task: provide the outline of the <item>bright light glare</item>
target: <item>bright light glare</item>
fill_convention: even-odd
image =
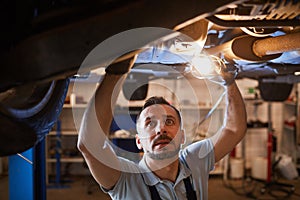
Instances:
[[[204,55],[199,55],[201,56],[196,56],[192,59],[193,71],[193,75],[197,77],[198,78],[205,78],[205,77],[213,75],[215,71],[215,66],[210,56]]]
[[[296,71],[295,73],[294,71],[294,75],[299,76],[300,75],[300,71]]]

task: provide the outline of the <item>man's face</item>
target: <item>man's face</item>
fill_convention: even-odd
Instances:
[[[137,132],[136,141],[138,148],[143,149],[147,156],[153,159],[160,159],[171,158],[178,155],[180,149],[185,140],[184,136],[184,132],[185,131],[181,130],[180,121],[179,117],[176,112],[173,108],[167,105],[161,104],[156,104],[148,107],[141,112],[139,119],[137,123]]]

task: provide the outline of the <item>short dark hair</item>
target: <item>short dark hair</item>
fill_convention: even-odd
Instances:
[[[145,102],[142,108],[141,112],[146,108],[152,105],[159,104],[167,105],[174,109],[176,113],[178,116],[180,124],[182,123],[181,114],[179,110],[174,106],[167,101],[164,97],[158,96],[153,96],[149,98],[148,98]],[[139,116],[138,117],[139,119]]]
[[[171,105],[164,97],[158,96],[154,96],[149,98],[145,101],[145,102],[142,108],[142,110],[143,110],[148,107],[155,104],[165,104],[171,106]]]

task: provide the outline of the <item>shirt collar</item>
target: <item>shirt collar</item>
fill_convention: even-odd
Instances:
[[[145,158],[144,156],[139,163],[139,165],[142,171],[142,175],[144,180],[146,184],[151,186],[156,184],[162,181],[162,180],[153,173],[146,163]],[[176,180],[175,184],[176,184],[185,178],[191,175],[191,171],[182,159],[179,159],[179,174]]]

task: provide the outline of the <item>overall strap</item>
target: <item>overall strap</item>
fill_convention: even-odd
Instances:
[[[188,177],[183,180],[184,182],[185,187],[186,191],[186,196],[188,200],[197,200],[196,193],[193,189],[191,182],[189,177]],[[161,199],[157,190],[155,186],[155,185],[151,186],[148,186],[149,189],[151,194],[151,199],[154,200],[161,200]]]
[[[155,186],[155,185],[150,186],[150,184],[148,187],[150,191],[151,195],[151,199],[154,200],[161,200],[161,199],[157,190]]]
[[[186,190],[186,196],[188,200],[197,200],[196,193],[193,188],[189,177],[188,177],[184,179],[184,183]]]

